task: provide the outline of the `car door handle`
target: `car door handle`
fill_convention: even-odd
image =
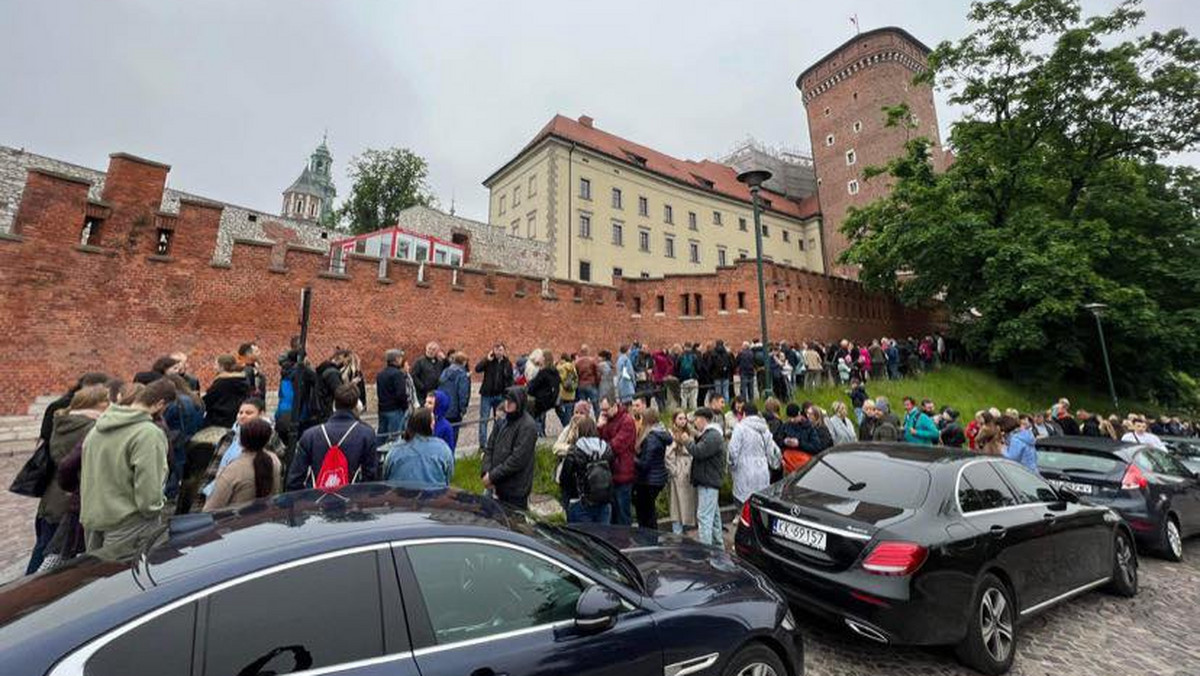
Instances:
[[[497,672],[493,669],[489,667],[483,667],[470,672],[470,676],[509,676],[505,673]]]
[[[1052,513],[1044,513],[1042,516],[1043,520],[1046,521],[1053,522],[1057,517],[1057,515]]]
[[[1007,528],[1003,526],[999,525],[992,525],[989,530],[989,533],[994,537],[999,538],[1003,538],[1007,532]]]

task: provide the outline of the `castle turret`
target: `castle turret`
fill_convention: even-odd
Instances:
[[[312,154],[307,165],[296,180],[283,194],[282,216],[295,219],[317,221],[323,224],[331,224],[333,217],[333,203],[337,193],[331,177],[332,157],[327,145],[327,141],[324,137],[322,142]]]

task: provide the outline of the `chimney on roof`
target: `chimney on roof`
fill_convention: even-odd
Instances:
[[[582,115],[578,118],[578,122],[582,125],[588,128],[593,128],[594,119],[591,117],[586,115]]]

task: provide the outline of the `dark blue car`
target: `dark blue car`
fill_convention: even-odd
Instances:
[[[721,551],[656,531],[547,525],[485,498],[455,491],[418,492],[381,484],[364,484],[328,496],[314,491],[287,494],[222,513],[177,518],[152,544],[133,552],[96,552],[51,572],[0,587],[0,674],[71,676],[242,676],[295,673],[412,676],[662,675],[797,676],[803,673],[801,643],[784,600],[760,573],[737,563]]]

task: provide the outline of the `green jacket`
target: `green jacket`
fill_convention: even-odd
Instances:
[[[909,441],[913,443],[929,445],[936,445],[939,440],[939,431],[932,418],[923,412],[918,412],[912,423],[916,433],[909,433]]]
[[[84,440],[80,488],[81,502],[80,520],[86,530],[103,532],[115,529],[132,518],[149,519],[160,513],[164,505],[163,486],[168,470],[167,456],[168,444],[165,434],[147,412],[135,408],[113,405],[102,414]]]
[[[95,424],[93,419],[84,415],[72,414],[64,410],[60,414],[55,415],[49,445],[51,456],[55,464],[55,473],[39,503],[37,515],[53,523],[58,523],[67,511],[70,503],[70,495],[58,485],[58,467],[83,439]]]

